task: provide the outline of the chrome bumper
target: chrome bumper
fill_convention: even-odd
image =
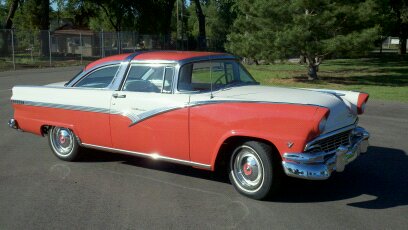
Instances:
[[[9,119],[8,123],[9,127],[15,129],[19,129],[18,124],[16,120],[12,118],[13,119]]]
[[[351,144],[348,146],[341,146],[331,153],[322,152],[314,153],[287,153],[283,154],[282,164],[285,172],[288,176],[312,180],[323,180],[328,179],[333,171],[342,172],[347,164],[354,160],[362,153],[367,152],[368,145],[369,133],[364,129],[360,127],[356,127],[353,131],[353,135],[351,138]]]

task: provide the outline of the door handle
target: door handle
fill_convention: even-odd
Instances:
[[[114,93],[112,96],[115,98],[126,98],[126,94],[122,94]]]

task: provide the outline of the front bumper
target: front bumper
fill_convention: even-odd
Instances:
[[[363,127],[355,127],[352,131],[352,135],[350,138],[350,145],[346,146],[340,146],[333,152],[328,153],[324,152],[312,153],[287,153],[283,154],[282,164],[285,172],[288,176],[312,180],[323,180],[328,179],[333,171],[342,172],[347,164],[356,159],[361,153],[366,153],[368,146],[369,133]]]

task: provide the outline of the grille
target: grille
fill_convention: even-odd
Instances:
[[[307,152],[314,153],[323,151],[327,153],[333,152],[335,150],[341,145],[346,146],[350,145],[350,138],[351,130],[347,130],[347,131],[339,133],[317,141],[312,143],[311,147],[310,148]]]

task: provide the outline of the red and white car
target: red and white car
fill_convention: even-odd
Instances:
[[[223,53],[162,51],[153,51],[117,55],[98,60],[85,67],[82,72],[67,82],[41,86],[14,86],[11,100],[15,117],[9,121],[10,127],[47,137],[52,150],[59,159],[70,161],[78,160],[85,147],[172,162],[209,170],[227,168],[232,183],[239,192],[254,199],[261,199],[276,190],[283,175],[306,179],[319,180],[328,179],[333,171],[342,172],[346,164],[354,160],[359,154],[367,151],[369,133],[357,125],[358,115],[363,113],[369,94],[356,92],[312,89],[302,89],[260,86],[240,63],[237,57]]]

